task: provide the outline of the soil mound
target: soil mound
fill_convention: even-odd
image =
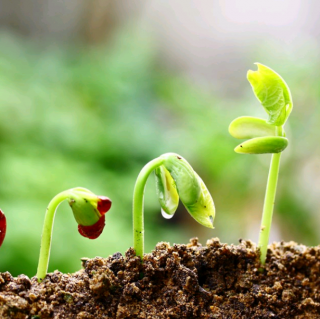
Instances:
[[[63,274],[58,271],[48,274],[44,281],[39,284],[34,276],[31,280],[23,274],[14,279],[8,272],[0,273],[0,318],[21,319],[42,319],[53,318],[57,319],[132,318],[155,319],[248,318],[252,319],[265,318],[320,318],[320,247],[308,247],[291,242],[287,243],[275,243],[269,247],[265,269],[259,269],[259,252],[251,241],[240,241],[240,245],[231,245],[221,244],[217,238],[210,239],[203,248],[194,237],[188,245],[171,245],[163,242],[158,244],[153,252],[144,256],[143,265],[135,255],[133,249],[129,249],[123,257],[119,252],[105,259],[98,257],[91,259],[83,259],[83,269],[73,274]]]

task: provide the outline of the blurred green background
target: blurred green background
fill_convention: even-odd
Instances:
[[[91,15],[85,17],[69,5],[69,15],[79,22],[70,25],[59,23],[63,16],[54,23],[59,7],[52,17],[49,8],[43,9],[36,25],[37,12],[28,15],[30,8],[21,9],[15,20],[7,15],[16,9],[6,2],[6,16],[1,10],[0,57],[0,206],[6,215],[8,226],[6,238],[0,251],[0,271],[10,271],[15,277],[22,272],[32,277],[36,272],[44,214],[49,201],[60,191],[77,186],[86,187],[97,194],[109,196],[114,203],[106,218],[106,226],[102,235],[94,241],[81,237],[67,202],[60,205],[55,220],[49,271],[73,272],[80,269],[80,257],[108,256],[118,251],[124,253],[132,244],[132,194],[136,177],[147,162],[165,152],[176,152],[185,157],[203,179],[212,194],[216,207],[215,230],[206,229],[195,222],[181,206],[175,216],[169,221],[162,218],[156,196],[153,176],[147,183],[145,200],[145,252],[150,252],[158,242],[186,243],[196,235],[204,245],[210,237],[219,237],[222,242],[237,243],[240,238],[257,241],[270,156],[237,155],[232,149],[240,142],[228,135],[228,125],[234,118],[244,115],[266,117],[246,79],[246,71],[257,61],[269,66],[282,75],[293,92],[294,108],[285,129],[290,143],[282,158],[271,240],[293,240],[309,245],[317,245],[319,241],[320,152],[319,148],[320,50],[317,35],[292,28],[304,11],[294,11],[293,19],[276,24],[277,12],[269,12],[272,33],[265,33],[265,20],[259,33],[255,19],[251,24],[238,19],[230,20],[223,8],[229,2],[213,2],[220,11],[207,10],[202,6],[197,12],[203,25],[188,35],[193,23],[191,2],[187,1],[190,11],[163,5],[155,0],[151,6],[143,1],[140,6],[122,7],[112,1],[90,1]],[[224,30],[207,22],[211,15],[225,19]],[[153,30],[150,26],[154,16],[158,17]],[[135,14],[128,15],[129,8],[134,9]],[[179,17],[192,22],[184,24]],[[99,18],[106,23],[95,24]],[[174,9],[181,16],[173,16]],[[214,34],[208,38],[208,29]]]

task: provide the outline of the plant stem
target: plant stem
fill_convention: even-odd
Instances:
[[[144,252],[144,211],[143,207],[144,201],[144,196],[145,186],[148,178],[151,172],[155,169],[163,164],[164,160],[160,158],[156,158],[145,165],[139,174],[135,184],[133,196],[133,230],[134,248],[137,256],[139,256],[142,260]]]
[[[60,203],[69,198],[70,194],[69,190],[62,192],[55,196],[50,202],[47,208],[44,223],[41,240],[40,253],[37,272],[36,277],[38,278],[38,282],[41,282],[43,280],[47,273],[48,266],[50,253],[52,233],[53,226],[55,214],[58,207]]]
[[[281,155],[281,153],[272,154],[267,184],[265,197],[261,225],[258,246],[260,249],[260,261],[263,266],[266,260],[267,251],[269,240],[271,226],[275,200],[276,191],[278,178]],[[277,136],[283,136],[283,127],[276,127]]]

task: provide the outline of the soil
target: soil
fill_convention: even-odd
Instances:
[[[133,249],[129,249],[123,257],[119,252],[105,259],[98,257],[91,259],[83,259],[83,269],[73,274],[64,274],[58,271],[48,274],[42,283],[38,283],[35,277],[30,279],[24,275],[13,278],[8,272],[0,273],[0,318],[21,319],[72,318],[79,319],[110,318],[172,319],[213,318],[251,318],[256,319],[261,318],[320,318],[320,247],[308,247],[291,242],[287,243],[275,243],[269,247],[266,266],[261,270],[259,262],[259,252],[251,241],[240,241],[240,245],[231,245],[221,244],[217,238],[210,239],[203,248],[194,237],[188,245],[175,245],[171,246],[167,243],[159,243],[153,252],[144,256],[143,265],[135,255]]]

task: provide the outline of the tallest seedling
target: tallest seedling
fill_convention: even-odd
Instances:
[[[257,154],[272,153],[271,161],[266,191],[261,224],[259,242],[261,265],[265,264],[266,257],[272,219],[277,183],[280,163],[281,153],[288,145],[288,141],[285,137],[284,126],[291,112],[293,104],[290,91],[286,83],[281,76],[271,69],[261,64],[257,63],[258,71],[248,71],[247,77],[253,89],[255,95],[269,116],[268,120],[246,116],[235,119],[229,126],[229,132],[233,137],[241,139],[249,139],[235,148],[235,152],[243,154]]]

